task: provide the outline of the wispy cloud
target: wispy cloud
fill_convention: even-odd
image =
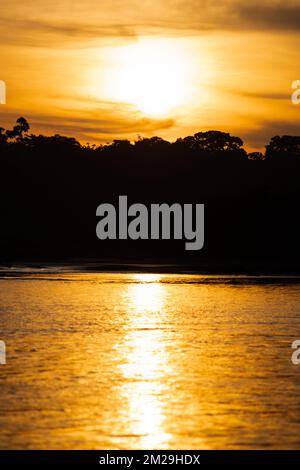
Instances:
[[[108,112],[103,116],[103,110],[96,109],[92,112],[83,113],[79,116],[55,116],[23,110],[22,115],[27,118],[31,126],[31,130],[34,134],[38,128],[38,132],[44,132],[47,134],[60,134],[75,137],[83,142],[87,141],[92,137],[94,141],[101,142],[124,136],[131,136],[135,137],[140,133],[156,133],[161,130],[171,128],[174,124],[174,119],[156,119],[144,117],[138,114],[126,115],[123,108],[123,114],[116,115],[116,107],[113,112]],[[17,110],[10,110],[3,113],[0,124],[6,123],[7,127],[11,127],[20,114]]]
[[[261,121],[260,124],[252,129],[244,130],[240,132],[241,136],[248,146],[259,149],[264,148],[269,142],[271,138],[277,135],[283,136],[284,135],[299,135],[299,123],[291,120],[282,120],[269,120]]]
[[[136,0],[121,1],[117,0],[104,0],[100,3],[96,0],[79,1],[57,0],[53,1],[49,9],[49,2],[42,0],[30,1],[12,0],[9,4],[9,9],[1,11],[0,28],[0,39],[2,44],[25,45],[35,47],[48,47],[67,46],[76,42],[76,46],[84,46],[85,41],[99,41],[104,38],[124,38],[133,39],[138,35],[172,34],[176,35],[199,34],[214,31],[259,31],[263,30],[296,32],[300,31],[300,0],[247,0],[225,0],[217,2],[213,0],[145,0],[141,3]]]

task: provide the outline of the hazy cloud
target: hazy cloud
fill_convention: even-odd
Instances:
[[[1,11],[0,28],[0,39],[3,44],[15,44],[42,47],[53,47],[64,46],[74,43],[84,45],[83,41],[98,41],[104,38],[114,37],[133,38],[138,35],[157,34],[198,34],[209,31],[225,30],[230,31],[268,30],[296,32],[300,30],[300,0],[234,0],[225,0],[217,2],[213,0],[146,0],[142,2],[135,0],[122,1],[118,0],[104,0],[100,2],[96,0],[88,0],[84,2],[77,0],[54,0],[51,4],[45,0],[28,1],[12,0],[6,10]]]
[[[83,142],[88,141],[92,135],[94,141],[101,141],[112,140],[119,137],[131,135],[136,136],[140,133],[155,133],[160,130],[171,128],[174,124],[174,119],[153,119],[136,115],[126,115],[123,111],[123,115],[116,115],[112,113],[101,114],[101,110],[90,113],[86,113],[77,117],[59,116],[51,116],[47,114],[39,113],[33,113],[29,111],[16,112],[15,110],[10,110],[2,114],[1,126],[4,122],[9,129],[14,125],[14,121],[22,114],[27,118],[31,126],[31,133],[45,132],[48,134],[60,134],[75,137]]]
[[[269,143],[271,138],[277,135],[283,136],[284,135],[299,135],[299,123],[291,120],[267,120],[260,123],[260,126],[252,129],[240,131],[241,136],[247,146],[260,149],[265,147]]]

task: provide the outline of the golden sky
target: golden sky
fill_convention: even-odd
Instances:
[[[26,116],[32,127],[32,132],[50,134],[58,133],[76,137],[82,142],[104,143],[117,138],[136,139],[138,135],[145,136],[157,135],[171,140],[203,130],[215,129],[230,132],[242,137],[248,149],[260,149],[274,134],[299,134],[300,107],[291,104],[291,83],[300,78],[299,61],[300,39],[300,0],[221,0],[217,2],[213,0],[48,0],[1,0],[0,27],[0,79],[7,83],[7,104],[0,107],[1,126],[10,127],[18,116]]]

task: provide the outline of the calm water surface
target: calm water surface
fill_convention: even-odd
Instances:
[[[33,449],[143,449],[300,448],[300,367],[291,363],[291,342],[300,338],[300,284],[279,282],[265,283],[258,279],[184,275],[138,274],[28,274],[20,276],[2,276],[0,283],[0,339],[7,343],[7,365],[0,367],[0,448]]]

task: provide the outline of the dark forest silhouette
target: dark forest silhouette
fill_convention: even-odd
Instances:
[[[0,129],[1,208],[0,258],[3,263],[38,260],[43,261],[77,259],[114,260],[120,262],[142,262],[175,263],[204,271],[275,272],[299,272],[300,250],[299,204],[300,200],[300,136],[274,136],[266,147],[265,154],[257,152],[247,154],[240,138],[218,131],[200,132],[171,143],[158,137],[140,138],[134,143],[124,140],[116,140],[104,146],[81,145],[76,139],[57,135],[51,137],[29,134],[30,128],[25,118],[19,118],[13,130]],[[96,207],[105,201],[117,205],[119,195],[128,195],[129,203],[205,203],[205,246],[200,252],[185,252],[183,241],[99,241],[96,237]]]

